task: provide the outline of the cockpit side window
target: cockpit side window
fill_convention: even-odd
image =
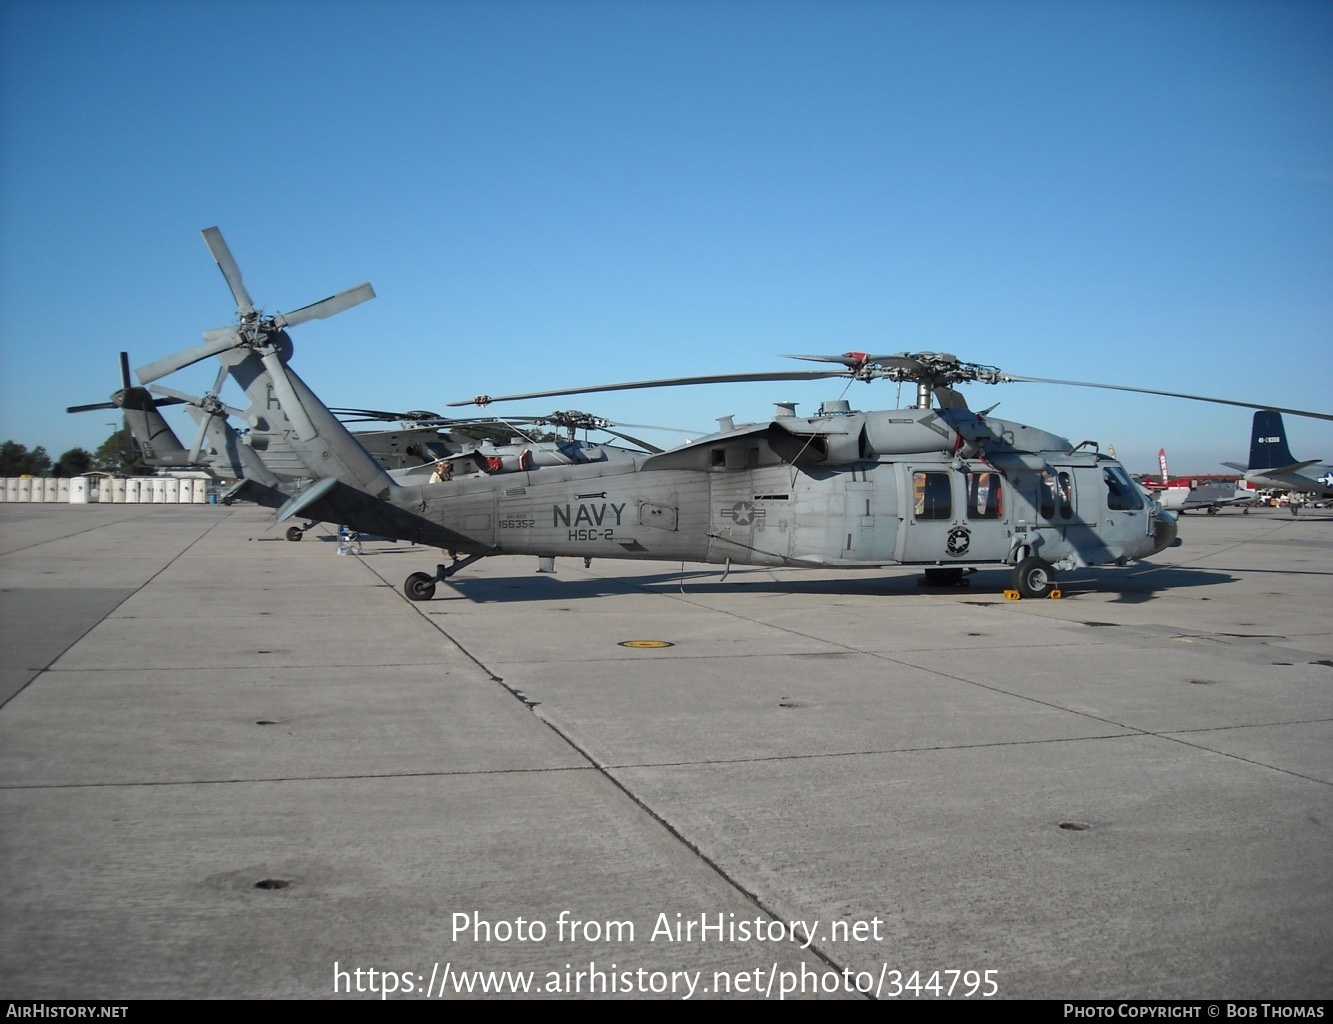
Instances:
[[[1103,466],[1103,474],[1107,489],[1107,509],[1129,511],[1143,508],[1142,497],[1138,489],[1129,478],[1121,466]]]

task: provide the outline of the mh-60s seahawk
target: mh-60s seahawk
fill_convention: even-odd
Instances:
[[[788,406],[765,422],[734,426],[667,451],[619,460],[414,484],[396,484],[291,368],[290,318],[264,316],[239,300],[240,324],[207,332],[203,343],[137,371],[143,384],[215,354],[252,401],[244,417],[279,425],[315,482],[278,509],[279,523],[298,515],[347,525],[358,531],[447,549],[465,557],[407,577],[403,590],[411,600],[430,600],[438,584],[478,558],[500,554],[638,559],[813,568],[920,567],[930,585],[957,585],[968,571],[1009,566],[1015,592],[1027,599],[1051,595],[1059,571],[1085,566],[1120,565],[1158,553],[1176,542],[1176,520],[1130,479],[1123,466],[1088,441],[1076,446],[1052,432],[970,411],[955,384],[1024,381],[1112,388],[1254,408],[1273,407],[1135,388],[1019,377],[940,353],[806,357],[837,364],[840,369],[694,378],[546,392],[543,396],[683,383],[840,378],[915,382],[917,403],[909,408],[864,412],[828,402],[816,417],[797,417]],[[1327,420],[1331,414],[1285,411]]]

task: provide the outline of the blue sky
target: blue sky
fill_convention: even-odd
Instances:
[[[112,414],[65,415],[64,406],[103,400],[118,384],[117,351],[128,350],[135,367],[198,342],[201,330],[232,322],[234,304],[198,233],[220,225],[259,307],[287,311],[369,279],[379,298],[329,320],[296,327],[294,367],[330,405],[436,409],[467,396],[683,375],[801,369],[781,354],[937,350],[1025,375],[1136,385],[1333,412],[1333,5],[1321,2],[504,2],[207,2],[9,0],[0,11],[0,436],[58,453],[104,440]],[[1211,472],[1247,454],[1250,412],[1152,397],[1016,384],[965,389],[974,408],[1001,402],[996,415],[1112,445],[1133,471],[1150,470],[1162,445],[1179,472]],[[807,415],[845,387],[835,382],[733,385],[567,398],[495,407],[514,414],[576,407],[619,421],[712,430],[719,415],[764,419],[776,400],[796,400]],[[1287,417],[1296,455],[1333,459],[1333,424]],[[893,406],[894,386],[855,384],[846,396],[860,409]],[[213,381],[212,360],[162,382],[199,393]]]

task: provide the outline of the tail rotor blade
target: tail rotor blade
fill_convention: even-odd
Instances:
[[[99,403],[67,407],[67,413],[75,413],[98,410],[114,409],[119,408],[119,404],[112,402]]]
[[[238,312],[244,316],[254,312],[252,300],[244,285],[240,270],[218,228],[212,227],[201,232],[206,244],[218,265],[237,303]]]
[[[208,332],[204,344],[192,347],[139,368],[136,372],[141,383],[146,384],[207,358],[233,348],[241,340],[237,328],[227,328]]]
[[[122,387],[127,389],[133,386],[130,374],[129,357],[127,352],[123,351],[119,353],[122,382]]]
[[[374,290],[368,282],[357,287],[337,294],[289,313],[275,315],[274,322],[279,327],[294,326],[312,319],[324,319],[375,297]]]

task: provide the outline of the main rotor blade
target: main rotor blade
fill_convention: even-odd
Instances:
[[[493,402],[552,397],[590,393],[703,384],[811,380],[846,377],[847,373],[840,371],[790,371],[769,373],[721,375],[667,379],[577,388],[504,396],[478,396],[474,399],[447,403],[448,407],[466,406],[475,404],[483,407]]]
[[[665,450],[626,433],[621,432],[610,427],[599,428],[607,433],[625,440],[636,445],[652,454],[659,454]]]
[[[185,367],[234,347],[240,340],[239,331],[235,328],[226,328],[208,332],[206,341],[202,344],[163,358],[139,368],[136,372],[141,384],[147,384]]]
[[[215,226],[201,231],[205,242],[218,265],[236,301],[238,312],[245,316],[254,312],[252,300],[243,283],[241,272],[228,247],[219,229]]]
[[[1325,420],[1333,420],[1333,414],[1281,407],[1269,404],[1261,404],[1181,393],[1125,386],[1021,376],[1006,373],[1000,376],[1000,381],[1023,382],[1085,387],[1155,395],[1260,410],[1270,410],[1286,414]]]
[[[900,354],[888,356],[845,353],[847,354],[832,356],[810,355],[785,355],[784,358],[821,362],[839,363],[851,369],[855,369],[874,365],[907,369],[919,369],[922,365],[918,359]]]
[[[396,422],[406,421],[419,423],[423,425],[434,425],[438,423],[453,422],[433,413],[426,415],[418,415],[412,412],[399,412],[354,408],[331,408],[330,412],[345,422],[371,422],[375,421]]]
[[[680,434],[689,437],[697,437],[709,432],[697,430],[690,430],[665,426],[631,423],[624,423],[617,420],[612,426],[621,426],[639,429],[645,429],[656,430]]]
[[[274,322],[278,327],[294,326],[309,320],[326,318],[359,304],[374,298],[376,293],[368,282],[358,286],[286,314],[279,313],[274,316]]]
[[[304,441],[313,439],[317,432],[288,377],[285,366],[276,352],[270,351],[260,357],[269,372],[274,393],[284,413],[291,424],[298,440]]]

